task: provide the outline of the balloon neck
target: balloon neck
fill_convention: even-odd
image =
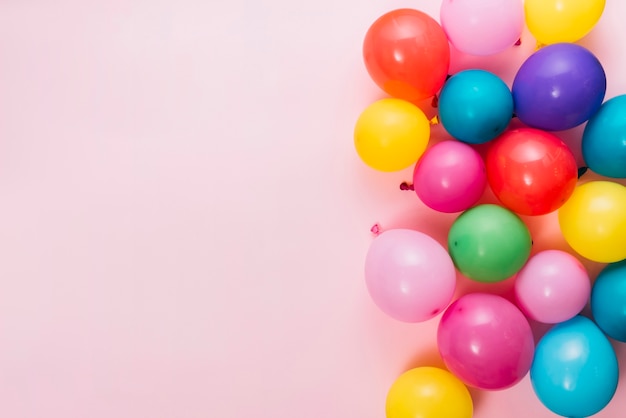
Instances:
[[[431,121],[429,121],[431,125],[438,125],[439,123],[439,121],[438,116],[434,116],[434,117],[429,120]]]
[[[522,41],[520,37],[515,43],[514,45],[516,46],[520,46],[522,43]]]
[[[536,45],[535,50],[536,51],[544,47],[545,46],[547,45],[543,43],[542,43],[538,41],[537,41]]]
[[[579,179],[588,171],[588,167],[584,166],[579,168],[578,169],[578,179]]]
[[[434,108],[438,108],[439,99],[437,95],[434,95],[431,102],[431,107]]]
[[[401,191],[408,191],[406,190],[414,191],[414,185],[406,182],[402,182],[399,187]]]
[[[382,232],[382,230],[379,224],[377,223],[371,227],[370,232],[375,236],[377,236],[381,234]]]

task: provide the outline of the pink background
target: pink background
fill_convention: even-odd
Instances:
[[[385,392],[398,375],[412,366],[441,364],[434,341],[437,319],[416,325],[398,323],[384,316],[367,297],[362,270],[372,225],[416,227],[444,241],[454,215],[437,216],[423,206],[412,193],[397,190],[411,171],[382,175],[363,166],[352,147],[352,127],[362,108],[383,95],[368,77],[361,60],[361,41],[369,25],[382,13],[398,7],[419,8],[437,17],[440,1],[144,0],[3,0],[0,11],[0,416],[13,418],[266,417],[270,418],[384,417]],[[583,41],[605,65],[609,84],[607,98],[626,92],[625,3],[609,0],[599,26]],[[517,386],[503,392],[474,392],[476,418],[552,417],[534,396],[528,377]],[[508,83],[535,43],[526,32],[522,46],[487,59],[453,54],[453,71],[476,66],[498,72]],[[565,247],[552,214],[532,221],[536,249]],[[626,411],[626,385],[622,378],[615,400],[598,417],[618,417]],[[561,135],[572,144],[579,140],[580,129]],[[441,127],[434,127],[433,142],[446,137]],[[617,347],[621,363],[626,363],[626,345]],[[460,277],[460,293],[470,289],[469,281]],[[489,289],[506,294],[510,282]],[[586,262],[593,275],[602,267]]]

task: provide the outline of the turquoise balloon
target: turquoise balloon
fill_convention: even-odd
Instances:
[[[451,136],[461,141],[472,144],[479,144],[487,142],[495,138],[505,130],[511,121],[513,110],[513,100],[511,92],[506,84],[496,75],[484,70],[465,70],[454,75],[445,83],[439,97],[439,112],[440,122]]]
[[[592,289],[591,300],[591,306],[594,319],[600,328],[610,337],[622,342],[626,342],[626,260],[620,262],[607,265],[598,276]]]
[[[530,376],[533,388],[540,401],[552,412],[565,417],[587,417],[597,413],[607,405],[615,394],[618,382],[618,364],[616,355],[609,341],[602,332],[589,318],[577,316],[569,320],[557,325],[547,332],[537,345],[533,362],[530,371]]]
[[[583,133],[582,146],[583,157],[587,166],[596,173],[610,178],[626,178],[626,95],[621,95],[606,101],[588,122]]]

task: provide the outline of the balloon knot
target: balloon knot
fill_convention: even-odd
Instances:
[[[434,96],[433,97],[431,103],[431,107],[436,108],[438,107],[439,101],[438,96],[436,95]]]
[[[515,43],[514,45],[516,46],[520,46],[522,43],[522,41],[520,37]]]
[[[430,123],[431,125],[435,125],[439,124],[439,120],[437,116],[434,116],[434,117],[430,119]]]
[[[414,189],[414,185],[406,182],[402,182],[399,187],[401,189],[399,190],[405,191],[409,190],[413,191]]]
[[[370,231],[374,236],[378,236],[382,232],[381,229],[380,225],[377,223],[371,227]]]
[[[578,168],[578,179],[579,179],[588,171],[588,167],[583,166],[583,167]]]

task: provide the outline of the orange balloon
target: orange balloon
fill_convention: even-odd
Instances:
[[[369,74],[378,86],[392,96],[414,102],[431,97],[441,89],[447,77],[450,61],[450,50],[447,38],[441,26],[430,16],[420,11],[411,9],[399,9],[387,13],[375,21],[366,34],[363,46],[364,61]]]

